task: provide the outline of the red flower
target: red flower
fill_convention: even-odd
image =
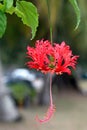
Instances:
[[[48,72],[53,73],[59,74],[66,73],[71,74],[71,72],[70,67],[75,68],[76,63],[77,59],[80,56],[73,56],[72,51],[71,51],[69,46],[64,43],[66,42],[62,42],[60,45],[55,43],[54,43],[53,47],[51,44],[48,40],[44,41],[43,40],[39,41],[40,40],[36,41],[35,48],[31,47],[28,46],[27,49],[27,53],[28,57],[32,59],[32,61],[30,61],[26,64],[31,68],[32,68],[42,71],[44,73],[50,73]],[[49,121],[49,120],[53,115],[55,111],[55,106],[53,104],[52,94],[51,90],[52,80],[52,75],[50,75],[50,105],[47,112],[45,117],[43,119],[39,119],[39,118],[40,117],[36,116],[36,120],[41,123],[45,123],[45,122]]]
[[[70,67],[75,68],[76,63],[77,59],[80,56],[73,56],[72,51],[71,51],[69,46],[65,44],[65,42],[60,43],[62,44],[58,44],[54,43],[53,47],[50,42],[48,40],[44,41],[43,40],[39,41],[40,40],[36,41],[35,48],[31,47],[28,46],[27,49],[27,53],[28,57],[32,59],[32,61],[27,62],[27,65],[31,68],[39,70],[43,72],[44,73],[50,73],[48,72],[53,73],[59,74],[66,73],[71,74],[71,72]]]

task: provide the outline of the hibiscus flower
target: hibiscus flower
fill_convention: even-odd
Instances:
[[[63,41],[61,44],[54,43],[53,46],[50,41],[46,40],[47,41],[41,40],[37,40],[35,44],[35,48],[33,47],[28,46],[27,48],[27,52],[28,58],[32,59],[31,60],[27,62],[27,66],[30,68],[37,69],[35,70],[40,70],[42,72],[46,74],[47,73],[51,73],[50,78],[50,105],[47,112],[45,117],[43,119],[39,119],[38,115],[37,117],[36,115],[36,120],[40,122],[40,123],[44,123],[48,121],[53,115],[55,111],[55,105],[53,103],[51,88],[52,80],[52,74],[54,73],[59,74],[66,73],[71,74],[71,72],[70,68],[76,69],[75,68],[77,61],[77,60],[79,56],[75,56],[72,54],[72,50],[71,50],[69,45],[65,45],[67,44]]]
[[[48,72],[53,73],[59,74],[66,73],[71,74],[70,66],[71,67],[75,69],[75,67],[78,56],[75,56],[73,55],[69,45],[66,45],[65,41],[60,44],[58,44],[54,43],[52,47],[51,43],[47,40],[46,41],[42,40],[41,41],[37,40],[35,44],[35,48],[28,46],[27,49],[27,54],[29,58],[31,58],[32,61],[27,62],[28,67],[42,71],[44,73],[50,73]]]

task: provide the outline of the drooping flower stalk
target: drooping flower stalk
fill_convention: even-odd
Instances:
[[[43,119],[39,119],[38,115],[37,117],[36,115],[36,119],[39,123],[43,124],[41,123],[45,123],[50,120],[53,115],[55,111],[55,107],[53,103],[52,92],[52,74],[50,74],[50,104],[46,114],[45,115]]]
[[[52,90],[52,74],[55,73],[59,75],[63,73],[66,73],[71,74],[70,66],[71,67],[74,69],[75,69],[75,67],[77,60],[79,56],[75,56],[73,55],[71,49],[70,51],[70,46],[66,45],[66,43],[64,41],[60,44],[53,43],[52,27],[50,13],[50,0],[46,0],[47,5],[48,9],[48,14],[50,30],[50,41],[46,40],[44,41],[43,39],[41,40],[36,41],[35,48],[31,47],[28,46],[27,49],[27,54],[29,58],[31,58],[32,61],[27,62],[28,67],[38,70],[39,70],[43,73],[45,74],[50,73],[50,104],[45,116],[44,117],[43,119],[40,119],[37,114],[36,119],[40,124],[41,122],[41,124],[46,122],[50,120],[53,115],[55,111],[55,107],[53,103]]]
[[[55,107],[53,103],[52,92],[52,74],[54,73],[59,74],[66,73],[71,74],[70,66],[71,67],[75,69],[75,67],[77,59],[80,56],[75,56],[73,55],[71,49],[70,51],[70,46],[66,45],[66,43],[64,41],[60,44],[53,43],[52,32],[52,27],[50,13],[50,0],[46,0],[48,9],[48,14],[50,29],[50,41],[46,40],[47,41],[42,40],[44,39],[36,41],[35,48],[31,47],[29,47],[28,45],[27,50],[28,57],[32,59],[32,61],[30,61],[26,64],[31,68],[36,69],[41,71],[41,72],[46,74],[49,73],[50,73],[50,104],[46,114],[45,115],[43,119],[41,119],[37,116],[36,115],[36,119],[40,124],[41,122],[41,124],[46,122],[50,120],[53,115],[55,111]]]
[[[51,19],[50,8],[50,0],[46,0],[48,12],[48,19],[49,17],[48,21],[49,19],[50,31],[50,39],[52,45],[53,42],[53,37],[52,32],[53,34],[52,29]]]

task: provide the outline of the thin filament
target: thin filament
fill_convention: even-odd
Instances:
[[[50,73],[50,105],[43,119],[39,119],[38,114],[36,117],[36,121],[37,121],[42,124],[43,123],[45,123],[49,121],[53,115],[55,111],[55,106],[53,104],[52,91],[52,75]]]
[[[50,74],[50,103],[51,107],[53,104],[52,91],[52,74]]]

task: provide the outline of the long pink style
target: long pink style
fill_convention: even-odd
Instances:
[[[49,121],[53,115],[55,111],[55,106],[53,104],[52,91],[52,74],[50,74],[50,105],[48,109],[46,114],[45,115],[43,119],[39,119],[38,115],[37,117],[36,115],[36,121],[37,121],[42,124],[43,123],[45,123]]]

